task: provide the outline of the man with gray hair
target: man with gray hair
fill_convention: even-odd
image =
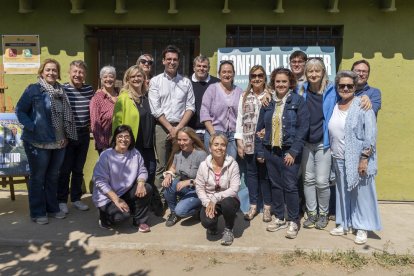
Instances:
[[[193,88],[195,100],[195,113],[189,121],[188,126],[194,129],[202,141],[204,140],[205,126],[203,123],[200,123],[200,113],[203,95],[210,84],[215,83],[220,81],[219,79],[209,74],[210,66],[209,60],[206,56],[200,55],[195,57],[193,61],[193,74],[191,80]]]
[[[94,94],[92,86],[85,84],[86,72],[87,67],[85,62],[81,60],[75,60],[70,63],[69,76],[69,83],[63,84],[63,88],[69,100],[75,121],[78,138],[78,140],[69,140],[66,149],[64,161],[60,170],[57,195],[60,209],[63,213],[68,213],[67,201],[70,193],[72,205],[79,210],[85,211],[89,209],[88,205],[81,201],[83,177],[83,170],[89,148],[90,134],[90,112],[89,107],[91,99]],[[68,183],[71,182],[70,188]]]

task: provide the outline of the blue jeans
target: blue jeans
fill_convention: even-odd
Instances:
[[[261,198],[264,204],[270,206],[271,204],[271,186],[268,177],[266,168],[266,164],[257,162],[255,154],[246,154],[244,158],[246,162],[246,184],[248,188],[249,194],[249,200],[251,205],[255,205],[259,207],[259,210],[262,206]]]
[[[278,219],[285,219],[285,206],[286,204],[288,216],[287,220],[299,223],[299,203],[298,184],[297,180],[300,166],[301,158],[300,154],[296,156],[294,164],[290,166],[286,166],[284,163],[284,155],[288,152],[283,150],[276,152],[270,149],[264,148],[264,154],[269,178],[271,183],[272,191],[272,206],[273,212]]]
[[[195,188],[185,187],[179,191],[177,191],[177,185],[180,180],[179,179],[175,179],[168,188],[165,188],[164,193],[164,197],[171,211],[171,212],[175,212],[177,216],[182,217],[186,217],[194,215],[198,211],[200,210],[201,206],[201,202],[196,193]],[[180,199],[177,204],[177,195]]]
[[[47,216],[47,213],[55,213],[60,211],[57,199],[57,188],[58,184],[59,170],[63,162],[65,153],[65,149],[43,149],[35,147],[29,143],[24,142],[24,146],[30,168],[30,176],[28,190],[29,205],[31,218],[35,218]]]
[[[70,190],[71,202],[79,201],[82,195],[83,171],[84,166],[86,159],[89,147],[89,143],[90,139],[89,130],[85,129],[83,131],[78,130],[78,141],[70,141],[66,148],[66,151],[63,163],[61,167],[60,172],[58,190],[58,203],[67,203],[69,194],[69,183],[71,178],[71,186]]]
[[[227,151],[227,155],[232,156],[235,160],[237,156],[237,146],[234,137],[235,132],[231,131],[226,132],[220,131],[216,131],[216,133],[220,133],[224,134],[227,138],[228,140]],[[208,153],[210,148],[209,145],[210,138],[211,136],[207,130],[206,131],[204,135],[204,143],[205,147],[207,150]]]

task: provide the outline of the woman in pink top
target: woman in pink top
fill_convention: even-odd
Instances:
[[[112,121],[114,106],[117,99],[118,93],[115,87],[116,71],[114,67],[110,66],[104,66],[100,72],[101,88],[97,90],[90,103],[90,110],[91,128],[95,141],[95,148],[99,154],[104,150],[109,147],[112,129]]]
[[[237,196],[240,185],[240,177],[238,164],[232,157],[226,154],[228,141],[225,135],[220,133],[216,133],[211,136],[209,142],[211,155],[207,156],[206,160],[200,164],[195,181],[196,185],[196,192],[202,204],[202,208],[200,214],[201,223],[207,230],[207,235],[218,235],[217,225],[219,216],[223,215],[225,226],[221,243],[223,245],[231,245],[234,239],[233,230],[236,214],[240,207],[240,202]]]

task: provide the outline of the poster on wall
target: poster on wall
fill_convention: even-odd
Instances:
[[[289,57],[291,53],[297,50],[300,50],[304,52],[310,57],[319,57],[323,59],[326,67],[329,78],[332,82],[334,80],[336,73],[335,47],[306,46],[308,47],[265,47],[255,48],[251,47],[229,48],[218,48],[218,59],[217,66],[219,67],[221,60],[232,60],[235,68],[235,77],[234,84],[244,89],[247,87],[249,80],[249,71],[252,66],[257,65],[261,65],[265,68],[268,79],[272,71],[276,68],[280,67],[289,68]]]
[[[21,139],[22,131],[22,125],[18,121],[16,115],[13,113],[0,113],[0,176],[12,176],[29,175],[29,167],[27,158],[24,150],[23,143]]]
[[[40,66],[40,54],[39,35],[2,35],[3,62],[4,70],[6,74],[37,74],[38,69]]]

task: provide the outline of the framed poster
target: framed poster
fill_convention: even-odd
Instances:
[[[18,121],[16,115],[13,113],[0,113],[0,176],[10,176],[29,175],[29,166],[27,158],[24,150],[23,143],[21,139],[22,131],[22,125]]]
[[[40,66],[40,54],[39,35],[2,35],[2,39],[3,59],[4,70],[6,74],[37,74],[38,69]]]

